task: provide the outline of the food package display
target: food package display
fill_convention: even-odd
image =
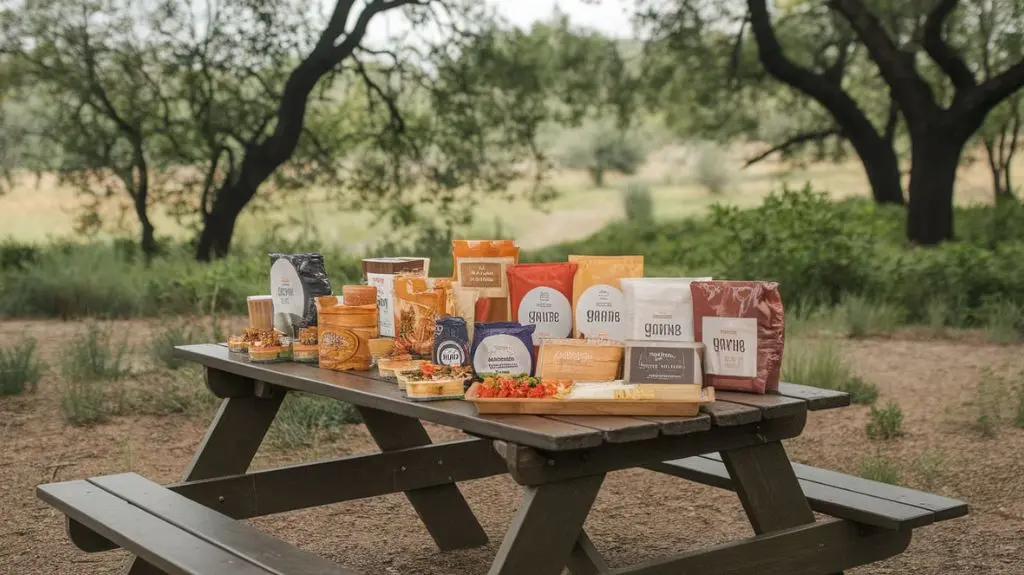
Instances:
[[[377,306],[379,310],[379,327],[382,337],[396,337],[394,320],[396,304],[394,288],[394,279],[397,274],[427,275],[429,259],[425,258],[396,258],[369,258],[362,260],[362,267],[367,284],[376,287]]]
[[[377,290],[376,286],[368,285],[344,285],[342,288],[342,302],[345,305],[377,305]]]
[[[456,315],[456,301],[454,287],[455,282],[449,278],[427,278],[427,287],[441,291],[444,297],[444,306],[441,314],[447,316]]]
[[[474,338],[471,353],[473,370],[480,378],[485,374],[532,374],[534,363],[532,336],[535,326],[524,326],[516,322],[478,322],[475,327]]]
[[[287,254],[270,253],[270,284],[274,315],[274,327],[289,338],[295,337],[298,328],[317,326],[317,310],[314,302],[317,297],[332,294],[322,255],[318,253]]]
[[[230,352],[243,353],[247,352],[249,345],[257,341],[261,330],[258,328],[249,327],[244,329],[242,335],[231,335],[228,339],[228,347]],[[273,329],[271,328],[263,328],[266,329]]]
[[[758,393],[777,390],[779,381],[784,344],[784,319],[783,306],[777,283],[752,281],[696,281],[691,283],[696,339],[704,344],[705,372],[705,384],[718,389]]]
[[[507,270],[512,321],[517,321],[524,325],[536,325],[533,337],[534,346],[539,346],[542,339],[552,338],[559,339],[572,337],[572,310],[573,282],[577,267],[577,263],[567,262],[554,263],[520,264],[509,266]]]
[[[535,372],[538,377],[587,381],[611,381],[619,378],[624,349],[624,343],[605,340],[543,339],[541,343]]]
[[[506,269],[510,265],[518,263],[519,247],[513,240],[452,240],[453,268],[453,280],[457,282],[464,288],[471,288],[479,290],[474,319],[481,322],[508,321],[510,314],[508,308],[508,289]]]
[[[341,371],[350,370],[369,370],[372,362],[369,345],[369,340],[379,337],[377,308],[373,305],[357,306],[349,306],[339,303],[336,296],[317,297],[316,304],[319,309],[320,318],[318,335],[319,355],[319,365],[323,368]]]
[[[625,304],[627,331],[628,338],[632,340],[647,340],[693,342],[695,338],[693,324],[693,313],[690,283],[694,281],[711,281],[711,276],[702,278],[625,278],[620,281]]]
[[[317,364],[319,359],[318,331],[317,327],[300,328],[296,340],[292,345],[292,361],[299,363]]]
[[[695,342],[681,342],[633,340],[626,342],[623,380],[633,384],[661,384],[702,385],[703,381],[702,358],[703,344]]]
[[[446,366],[428,363],[424,363],[413,370],[400,371],[397,375],[400,387],[405,390],[406,396],[412,401],[426,401],[448,399],[461,399],[464,393],[466,381],[473,375],[468,367],[458,366]]]
[[[280,333],[273,329],[258,329],[255,340],[248,344],[248,354],[250,362],[259,363],[272,363],[289,360],[289,346],[283,341]]]
[[[568,260],[578,265],[573,284],[573,303],[574,317],[573,336],[579,338],[594,338],[621,341],[626,339],[627,331],[624,299],[619,281],[624,278],[643,277],[643,256],[591,256],[569,255]]]
[[[469,365],[470,342],[468,327],[465,319],[457,316],[442,317],[436,321],[433,349],[433,363],[437,365],[452,366]]]
[[[409,355],[414,359],[430,359],[432,355],[436,319],[444,315],[445,297],[444,289],[430,288],[427,278],[417,275],[399,275],[394,278],[394,286],[396,301],[394,322],[396,331],[394,355]]]
[[[476,306],[479,296],[479,290],[471,288],[462,287],[460,283],[452,281],[452,291],[455,301],[455,315],[463,318],[466,322],[468,330],[469,340],[473,341],[475,325],[476,313],[475,315]]]

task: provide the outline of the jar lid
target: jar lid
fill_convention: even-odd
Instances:
[[[247,297],[247,301],[253,301],[272,300],[273,296],[271,295],[253,295]]]

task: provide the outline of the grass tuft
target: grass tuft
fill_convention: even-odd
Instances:
[[[183,321],[163,328],[153,335],[147,346],[147,353],[155,365],[165,367],[172,370],[178,369],[187,364],[187,361],[174,356],[173,350],[175,346],[197,343],[206,340],[206,334],[202,329],[188,322]]]
[[[61,374],[64,380],[69,381],[79,380],[86,381],[106,380],[111,381],[118,380],[128,375],[127,359],[128,347],[126,342],[115,343],[112,338],[111,330],[102,328],[96,324],[90,324],[85,331],[74,335],[61,359]]]
[[[880,409],[876,406],[872,406],[869,417],[870,419],[866,427],[867,436],[871,439],[876,440],[889,440],[897,438],[903,435],[902,427],[903,415],[901,410],[896,403],[890,401],[885,408]]]
[[[782,378],[786,381],[828,389],[832,389],[849,393],[853,403],[869,405],[874,403],[878,395],[878,387],[854,375],[852,369],[842,358],[838,344],[831,341],[811,345],[791,346],[787,349],[783,359]]]
[[[1008,379],[985,367],[981,372],[974,402],[978,414],[973,426],[980,432],[982,438],[991,439],[997,436],[999,427],[1004,418],[1004,411],[1010,391]]]
[[[946,461],[942,454],[934,450],[927,450],[920,455],[916,461],[915,466],[915,474],[923,487],[931,490],[945,472]]]
[[[0,395],[14,395],[22,393],[27,390],[36,391],[39,380],[47,367],[40,360],[37,353],[37,341],[31,337],[26,337],[12,347],[0,348]]]
[[[882,455],[876,455],[864,458],[858,463],[858,475],[866,479],[894,485],[898,485],[900,478],[900,469],[898,463]]]
[[[268,440],[273,447],[284,450],[310,446],[337,438],[343,429],[343,425],[358,423],[362,420],[353,406],[333,399],[298,393],[288,393],[274,422],[268,433]]]
[[[901,308],[887,303],[873,302],[862,296],[850,296],[845,298],[840,305],[841,312],[844,319],[847,333],[851,338],[860,338],[881,335],[889,335],[905,322],[905,313]]]
[[[205,385],[202,368],[196,365],[189,365],[180,369],[158,372],[152,375],[145,386],[138,389],[130,395],[131,410],[136,413],[152,415],[185,414],[206,414],[218,405],[219,399],[210,392]]]
[[[859,377],[855,376],[848,379],[837,387],[837,390],[845,392],[850,394],[851,403],[859,405],[874,405],[877,400],[879,392],[876,385],[865,381]]]
[[[981,313],[984,327],[983,334],[987,341],[997,343],[1015,343],[1021,341],[1024,336],[1024,307],[1013,302],[1000,299],[992,302],[987,302]]]

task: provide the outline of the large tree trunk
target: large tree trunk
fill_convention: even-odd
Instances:
[[[912,133],[912,162],[909,186],[909,204],[907,224],[907,239],[917,245],[935,245],[954,238],[953,214],[953,195],[957,169],[966,139],[946,130],[920,130]]]
[[[892,144],[872,133],[857,137],[851,134],[848,139],[856,151],[868,178],[874,200],[880,204],[906,205],[903,191],[898,159]]]

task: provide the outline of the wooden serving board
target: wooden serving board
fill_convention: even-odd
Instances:
[[[641,400],[623,399],[541,399],[515,398],[478,398],[479,382],[475,382],[466,392],[464,398],[475,404],[481,414],[578,415],[667,416],[694,416],[698,414],[700,406],[714,401],[714,388],[695,389],[694,396],[686,399],[645,399]]]

